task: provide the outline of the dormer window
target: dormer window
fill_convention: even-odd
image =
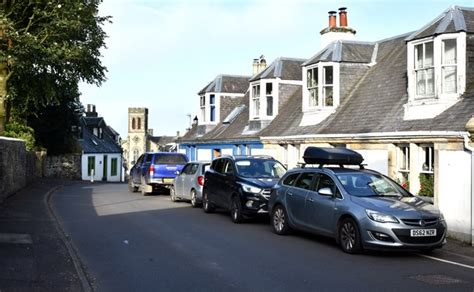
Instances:
[[[209,101],[210,107],[210,114],[209,118],[210,122],[215,122],[216,107],[215,100],[215,96],[216,95],[212,94],[210,96],[210,103]]]
[[[270,83],[266,83],[266,115],[269,116],[273,116],[273,83],[269,82]]]
[[[338,105],[335,99],[336,86],[338,85],[335,82],[336,72],[338,72],[339,68],[338,64],[333,63],[327,64],[320,63],[306,70],[306,104],[305,108],[308,110],[314,109],[331,108]]]
[[[205,94],[200,96],[200,116],[199,123],[202,124],[214,124],[218,122],[219,120],[219,111],[218,113],[219,105],[219,100],[220,96],[215,94],[216,93],[207,93]]]
[[[254,118],[257,119],[259,118],[260,108],[260,84],[257,84],[252,86],[252,107]]]
[[[409,97],[408,102],[405,106],[405,120],[433,118],[454,104],[465,91],[466,75],[466,32],[459,33],[450,33],[407,42],[407,57],[408,93]]]
[[[416,97],[430,97],[434,95],[434,73],[433,50],[433,42],[431,41],[429,42],[423,43],[415,46],[415,64],[416,86]]]
[[[205,96],[203,95],[201,96],[200,97],[200,108],[201,116],[200,120],[203,121],[205,121],[205,105],[206,107]]]

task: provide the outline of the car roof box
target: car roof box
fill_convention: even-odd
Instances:
[[[364,159],[363,159],[362,155],[355,151],[349,149],[343,148],[331,148],[313,147],[309,147],[305,150],[303,158],[306,164],[325,164],[348,165],[360,165]]]

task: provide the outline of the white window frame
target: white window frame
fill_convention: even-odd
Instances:
[[[466,32],[459,32],[439,35],[435,37],[430,37],[412,41],[407,44],[407,63],[408,85],[409,103],[426,103],[426,101],[435,102],[454,100],[458,99],[465,92],[466,76]],[[415,46],[421,44],[431,41],[433,42],[434,80],[434,95],[430,97],[417,96],[416,87],[416,76],[415,63],[416,61]],[[448,40],[449,39],[456,39],[456,88],[456,93],[443,93],[442,67],[443,41]]]
[[[260,112],[262,108],[261,105],[261,90],[262,86],[260,81],[253,83],[251,83],[250,88],[251,89],[250,93],[251,97],[250,100],[251,105],[250,106],[250,119],[259,119],[261,115]],[[258,87],[258,95],[256,95],[257,90],[256,90]]]
[[[420,146],[420,150],[422,153],[422,155],[420,155],[420,165],[421,165],[420,169],[421,169],[420,173],[434,174],[434,169],[435,165],[434,164],[435,160],[434,155],[435,155],[434,150],[434,145],[432,144],[422,144],[418,146]],[[427,168],[429,169],[423,169],[423,165],[427,162]],[[425,151],[428,151],[428,161],[426,161],[426,156],[427,152]]]
[[[206,119],[206,99],[205,95],[200,95],[200,121],[203,123],[205,123]]]
[[[200,95],[200,104],[201,120],[197,120],[199,124],[210,125],[214,125],[219,123],[220,119],[220,102],[221,96],[219,93],[213,92],[209,92],[202,95]],[[210,120],[211,106],[215,106],[215,120],[213,121]],[[210,95],[214,95],[214,104],[210,104]],[[202,104],[203,99],[204,101],[204,107]],[[233,95],[231,94],[225,94],[228,95]]]
[[[339,105],[340,101],[340,64],[336,62],[320,62],[303,68],[303,103],[302,107],[304,112],[320,111],[329,110],[334,110]],[[318,79],[317,85],[312,87],[308,87],[308,71],[313,69],[318,70]],[[325,85],[324,67],[328,67],[331,66],[333,70],[333,81],[332,85]],[[329,87],[327,86],[332,87],[333,93],[333,106],[325,106],[325,87]],[[310,88],[316,88],[318,93],[317,96],[318,100],[317,105],[314,106],[310,105]]]
[[[400,144],[398,145],[397,146],[397,168],[398,172],[405,173],[409,173],[410,171],[410,145],[408,144]],[[402,164],[406,166],[406,168],[402,168]],[[406,150],[406,152],[403,151]]]
[[[216,107],[217,102],[217,98],[216,94],[209,94],[209,112],[208,110],[209,116],[209,122],[214,123],[217,121],[217,105]],[[212,108],[214,108],[214,120],[212,120]],[[211,96],[213,96],[214,100],[212,102]]]
[[[272,82],[270,81],[262,83],[264,84],[265,91],[264,100],[265,98],[264,105],[265,103],[264,113],[266,117],[270,117],[270,118],[275,116],[275,84]],[[268,115],[268,98],[271,97],[272,99],[272,107],[271,112],[272,110],[272,115]],[[267,93],[267,85],[270,84],[271,84],[272,88],[272,90],[270,94]]]

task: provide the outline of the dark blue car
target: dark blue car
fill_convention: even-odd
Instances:
[[[152,192],[166,189],[172,186],[174,182],[177,173],[181,171],[188,160],[186,155],[178,153],[158,152],[154,153],[145,153],[141,155],[130,171],[129,186],[130,191],[135,192],[139,190],[145,195]]]

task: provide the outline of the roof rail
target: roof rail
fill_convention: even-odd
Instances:
[[[258,158],[270,159],[274,159],[272,156],[268,155],[251,155],[251,157]]]

